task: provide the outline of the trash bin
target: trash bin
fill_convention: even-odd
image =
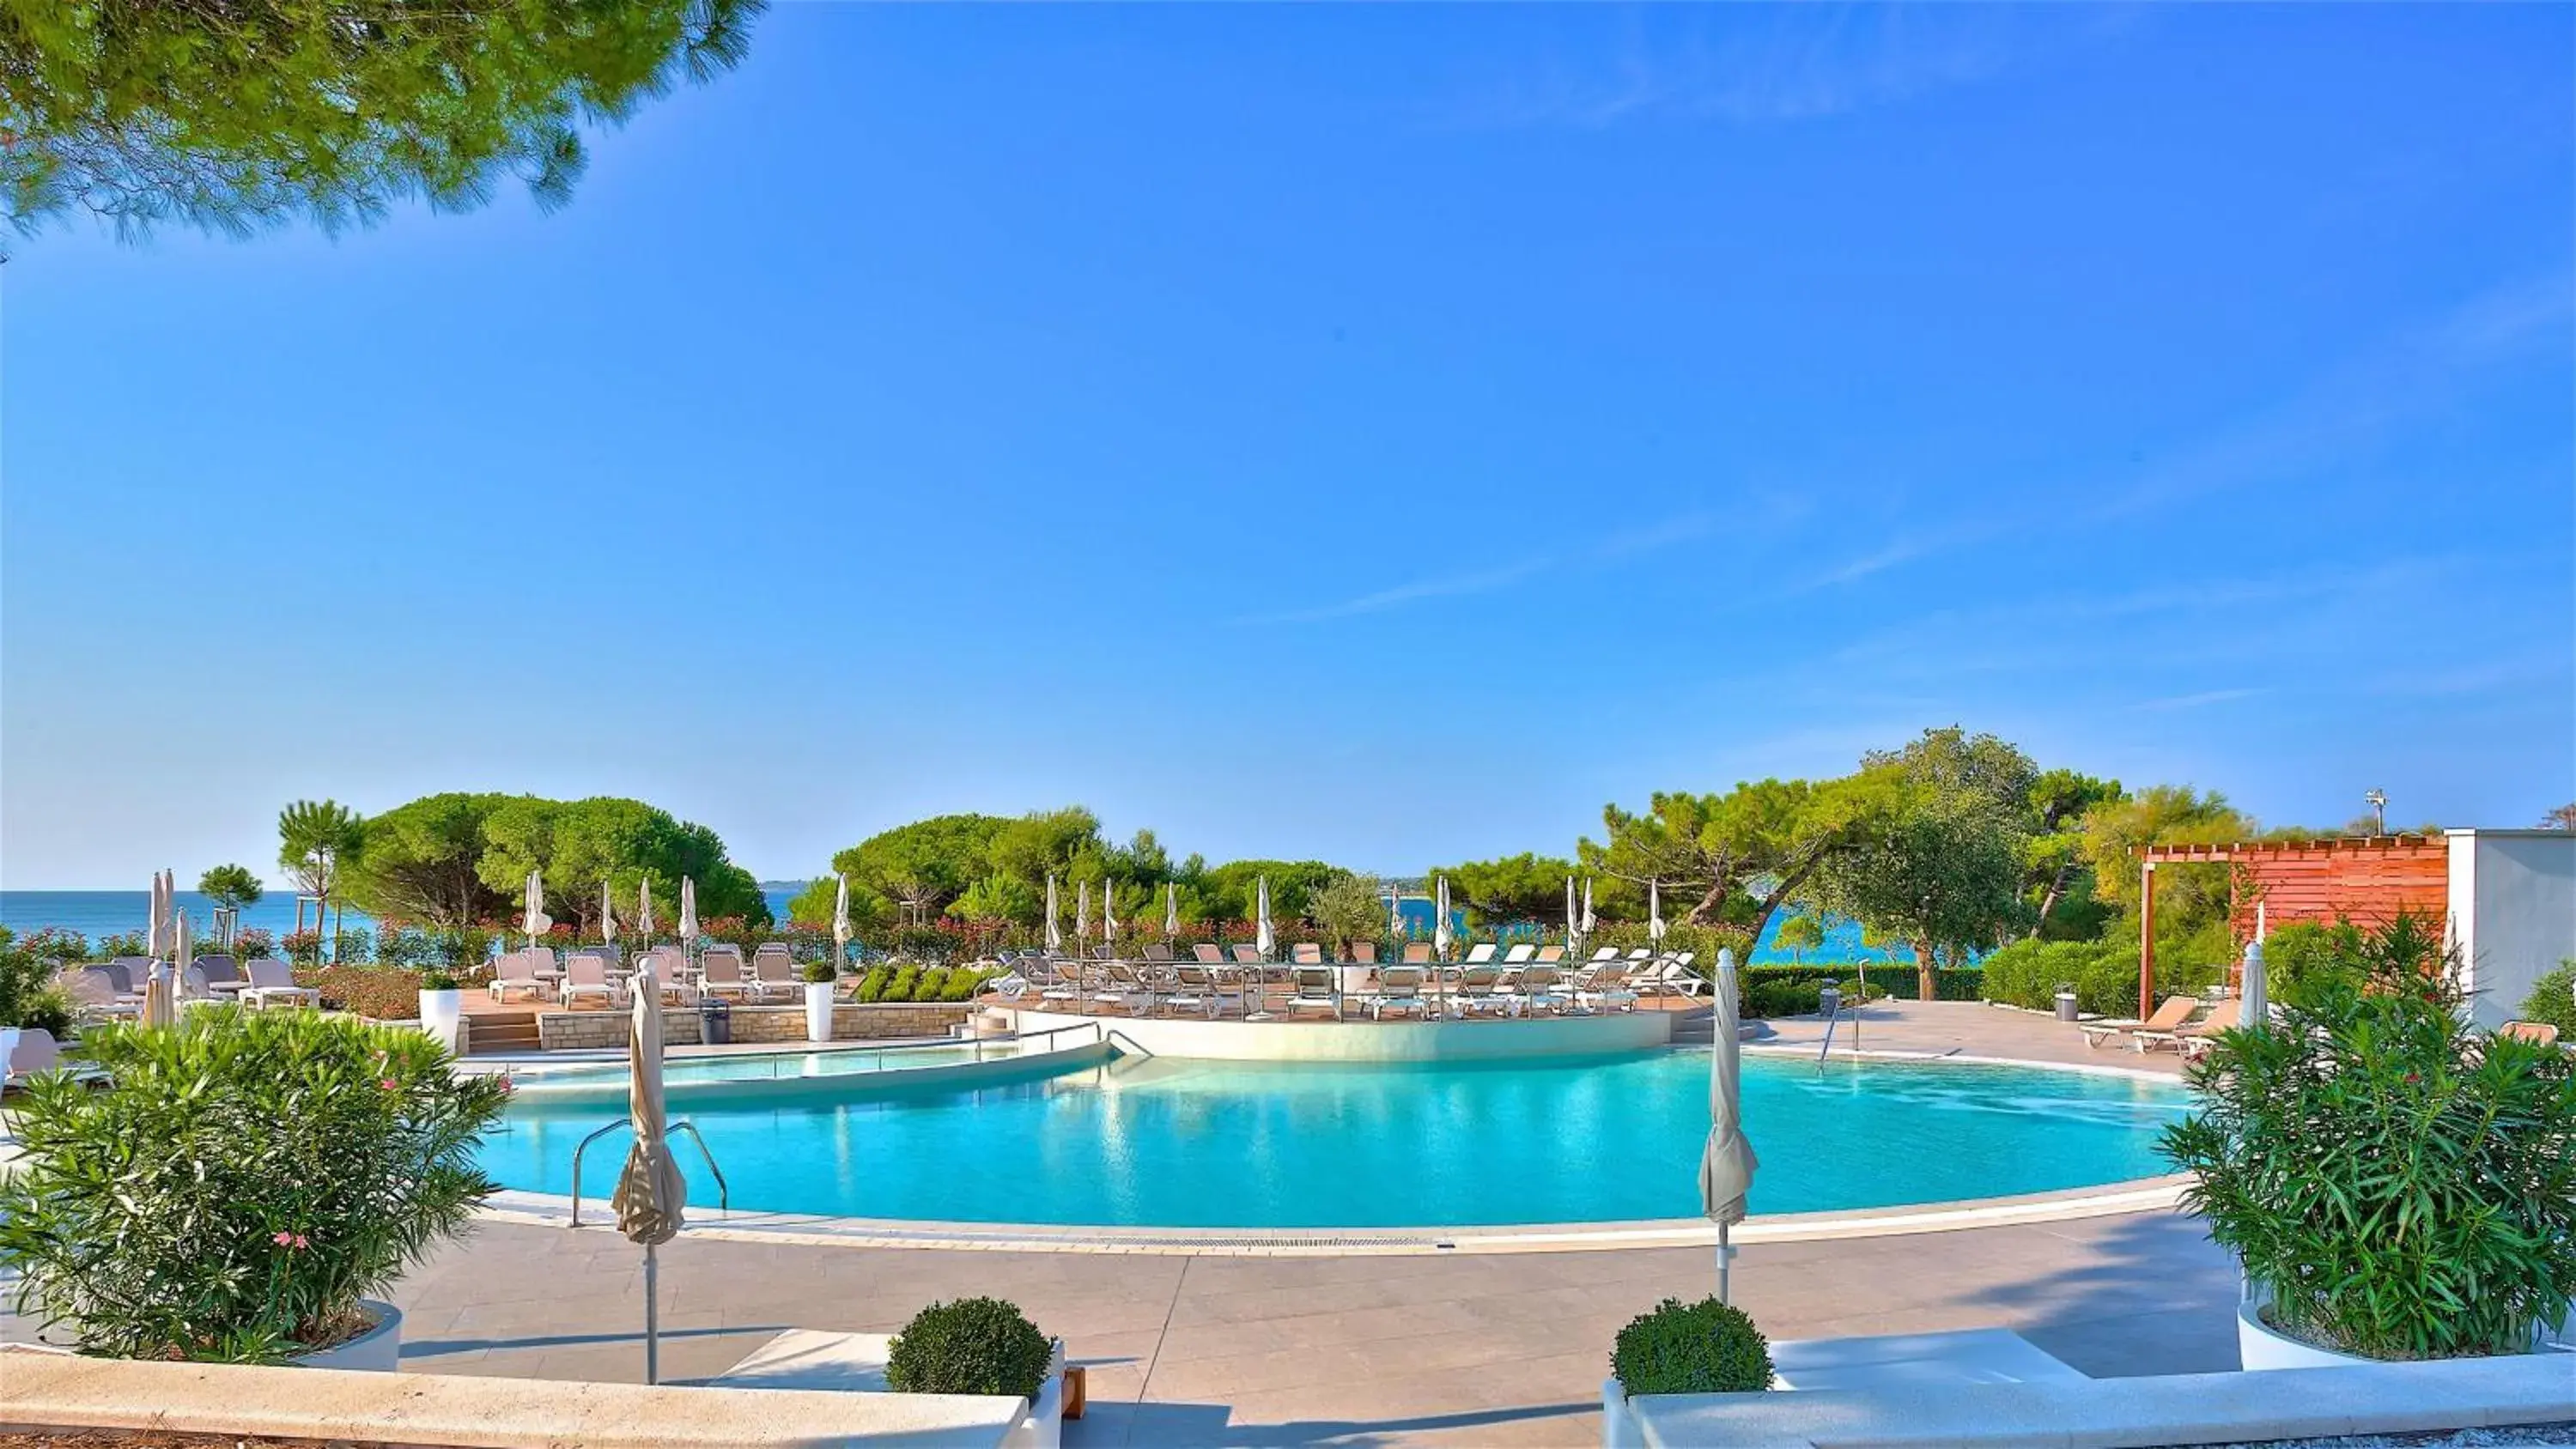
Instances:
[[[701,1001],[699,1005],[702,1045],[729,1045],[731,1038],[730,1003],[710,998]]]
[[[2079,1020],[2078,997],[2072,984],[2060,983],[2055,992],[2055,1017],[2062,1022],[2075,1022]]]
[[[1841,994],[1837,983],[1829,980],[1823,984],[1820,993],[1819,1014],[1829,1019],[1833,1018],[1838,1012]]]

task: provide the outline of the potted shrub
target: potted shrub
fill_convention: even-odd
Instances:
[[[1690,1304],[1669,1297],[1620,1331],[1611,1357],[1612,1377],[1603,1385],[1604,1443],[1610,1449],[1641,1444],[1644,1439],[1627,1401],[1639,1394],[1705,1394],[1765,1391],[1772,1385],[1773,1371],[1766,1339],[1746,1313],[1711,1296]]]
[[[887,1388],[900,1393],[998,1395],[1026,1399],[1036,1431],[1029,1440],[1045,1449],[1058,1443],[1067,1409],[1062,1344],[1044,1335],[1014,1304],[987,1296],[931,1304],[918,1312],[888,1344],[885,1377]]]
[[[433,970],[422,975],[419,991],[419,1016],[422,1029],[451,1053],[461,1051],[460,1030],[462,1015],[462,992],[455,977],[444,970]]]
[[[2274,1022],[2225,1033],[2188,1075],[2200,1109],[2165,1132],[2162,1151],[2195,1179],[2184,1201],[2206,1218],[2213,1239],[2239,1256],[2252,1291],[2238,1318],[2242,1363],[2248,1370],[2515,1353],[2532,1348],[2538,1326],[2563,1320],[2576,1289],[2576,1067],[2563,1052],[2477,1031],[2464,1014],[2455,959],[2422,923],[2403,916],[2367,939],[2365,981],[2318,980],[2299,999],[2280,1002]]]
[[[216,1006],[189,1013],[174,1027],[103,1026],[83,1036],[104,1086],[58,1076],[33,1082],[16,1115],[24,1155],[0,1186],[0,1263],[21,1273],[17,1302],[92,1355],[395,1369],[401,1314],[380,1298],[400,1275],[462,1229],[495,1186],[475,1165],[477,1142],[502,1113],[509,1089],[501,1078],[453,1074],[449,1055],[424,1033],[313,1012],[248,1012]]]
[[[832,1041],[836,971],[831,962],[813,962],[804,967],[804,1002],[809,1042],[822,1043]]]

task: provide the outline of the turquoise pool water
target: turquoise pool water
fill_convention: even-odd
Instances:
[[[1130,1059],[975,1091],[819,1089],[784,1101],[699,1092],[673,1108],[696,1123],[726,1172],[735,1207],[884,1218],[1178,1227],[1386,1227],[1626,1220],[1696,1215],[1695,1165],[1707,1124],[1705,1053],[1662,1051],[1616,1058],[1536,1063],[1343,1066]],[[2177,1087],[2123,1077],[1976,1065],[1837,1064],[1820,1075],[1811,1061],[1745,1058],[1745,1122],[1763,1162],[1751,1202],[1757,1214],[1872,1207],[2053,1190],[2158,1174],[2154,1132],[2184,1109]],[[528,1093],[483,1151],[487,1170],[508,1187],[567,1193],[572,1150],[583,1134],[623,1114],[622,1101],[546,1100]],[[605,1140],[586,1167],[587,1189],[605,1192],[622,1152],[622,1135]],[[682,1151],[697,1203],[715,1198],[693,1153]]]

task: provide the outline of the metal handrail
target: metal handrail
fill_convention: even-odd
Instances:
[[[632,1128],[632,1118],[622,1117],[584,1136],[576,1148],[571,1170],[571,1227],[580,1227],[581,1181],[581,1166],[584,1153],[593,1142],[621,1128]],[[729,1214],[729,1185],[698,1129],[687,1119],[679,1119],[666,1128],[667,1133],[686,1132],[699,1148],[702,1156],[719,1189],[719,1212]]]
[[[1841,996],[1837,990],[1834,1011],[1829,1015],[1827,1025],[1817,1063],[1819,1073],[1823,1072],[1832,1045],[1834,1030],[1839,1021],[1841,1010]]]

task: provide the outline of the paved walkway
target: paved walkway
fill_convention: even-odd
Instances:
[[[1092,1414],[1067,1430],[1070,1444],[1597,1444],[1597,1392],[1617,1329],[1665,1295],[1699,1295],[1714,1286],[1710,1254],[1695,1248],[1458,1256],[1319,1258],[1073,1254],[777,1246],[685,1237],[661,1251],[665,1378],[712,1376],[788,1327],[891,1332],[928,1301],[986,1293],[1013,1299],[1091,1371]],[[2095,1377],[2234,1368],[2233,1269],[2191,1220],[2163,1213],[1916,1236],[1746,1247],[1736,1264],[1735,1297],[1773,1337],[1789,1339],[2003,1325]],[[639,1251],[608,1233],[491,1224],[405,1281],[405,1367],[418,1371],[634,1381],[641,1379]]]

